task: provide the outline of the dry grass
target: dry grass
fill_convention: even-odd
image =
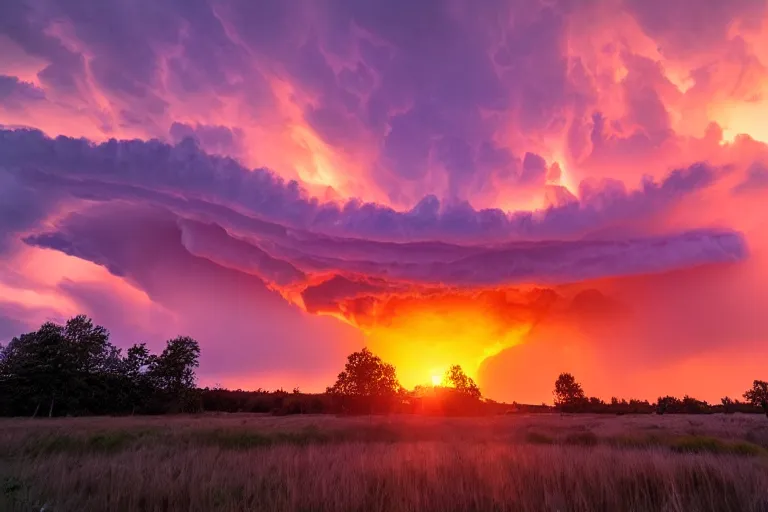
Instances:
[[[330,416],[276,417],[252,415],[214,415],[190,417],[58,419],[50,420],[0,420],[0,510],[35,510],[74,511],[406,511],[711,511],[768,512],[768,422],[757,416],[631,416],[615,417],[540,415],[463,419],[408,417],[339,418]]]

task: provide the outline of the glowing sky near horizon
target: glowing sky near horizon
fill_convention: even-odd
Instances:
[[[421,0],[251,0],[99,1],[28,0],[0,3],[0,343],[43,322],[83,312],[110,328],[119,346],[145,341],[155,348],[181,332],[201,341],[200,384],[316,390],[331,384],[348,353],[365,345],[395,365],[404,385],[426,384],[452,364],[462,364],[491,399],[548,402],[558,372],[572,371],[591,395],[649,398],[668,393],[716,400],[724,395],[739,396],[753,379],[768,377],[759,362],[768,358],[768,320],[761,309],[768,299],[768,123],[768,3],[763,0],[601,0],[587,3],[570,0]]]

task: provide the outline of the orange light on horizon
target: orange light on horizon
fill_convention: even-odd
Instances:
[[[369,347],[385,361],[395,366],[400,383],[408,389],[431,382],[433,386],[442,385],[444,370],[455,364],[460,365],[467,375],[477,381],[479,369],[484,360],[497,354],[503,350],[520,343],[531,327],[526,322],[514,325],[505,322],[484,309],[482,305],[471,306],[463,304],[433,304],[425,303],[402,311],[387,325],[379,325],[368,331]]]

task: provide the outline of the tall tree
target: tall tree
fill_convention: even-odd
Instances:
[[[64,327],[65,349],[73,361],[73,373],[68,390],[69,394],[67,403],[61,405],[70,413],[116,412],[123,406],[120,402],[123,397],[124,380],[122,374],[122,352],[109,341],[109,331],[102,326],[94,324],[92,320],[84,315],[78,315],[68,320]]]
[[[41,388],[39,381],[33,373],[32,365],[34,361],[34,355],[31,351],[35,333],[28,333],[13,338],[8,344],[0,348],[0,402],[5,415],[18,415],[20,410],[24,414],[37,414],[44,392]]]
[[[471,377],[467,376],[460,365],[452,365],[446,372],[444,378],[444,382],[448,385],[454,388],[461,393],[472,398],[480,399],[482,395],[479,388]]]
[[[144,402],[151,398],[155,391],[155,380],[153,377],[153,369],[157,360],[157,356],[151,354],[144,343],[134,345],[127,350],[126,355],[122,362],[123,364],[124,386],[122,390],[124,399],[126,400],[130,408],[131,414],[135,413],[137,409]]]
[[[581,385],[577,382],[572,374],[568,373],[561,373],[555,383],[554,398],[555,406],[563,408],[571,408],[585,403],[585,395]]]
[[[195,385],[195,370],[199,365],[199,358],[200,350],[198,342],[189,336],[180,336],[167,342],[167,345],[159,357],[152,361],[152,374],[157,380],[160,387],[168,393],[177,394],[193,389]],[[137,358],[142,356],[136,354]]]
[[[48,405],[48,415],[52,416],[57,400],[69,398],[76,383],[77,359],[70,351],[62,326],[47,321],[38,331],[25,334],[11,340],[3,356],[5,371],[11,376],[18,393],[34,404],[33,416],[39,413],[42,405]]]
[[[94,325],[91,319],[84,315],[78,315],[68,320],[64,327],[63,334],[69,346],[67,347],[70,351],[76,362],[77,369],[82,372],[89,373],[110,369],[114,369],[115,348],[109,342],[109,333],[107,329],[98,325]]]
[[[367,348],[363,348],[361,351],[352,353],[348,356],[344,371],[338,375],[336,383],[327,389],[327,393],[349,396],[382,397],[397,395],[402,389],[397,379],[395,366],[384,362]]]
[[[743,396],[748,402],[754,406],[760,406],[768,418],[768,382],[754,379],[752,388],[745,392]]]
[[[123,371],[130,378],[135,379],[143,375],[148,375],[156,361],[157,357],[151,354],[144,343],[139,344],[135,344],[127,350],[126,355],[123,361]]]

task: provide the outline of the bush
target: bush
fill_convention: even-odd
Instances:
[[[555,442],[553,438],[545,434],[537,432],[528,432],[526,435],[526,442],[533,444],[545,444],[549,445]]]

